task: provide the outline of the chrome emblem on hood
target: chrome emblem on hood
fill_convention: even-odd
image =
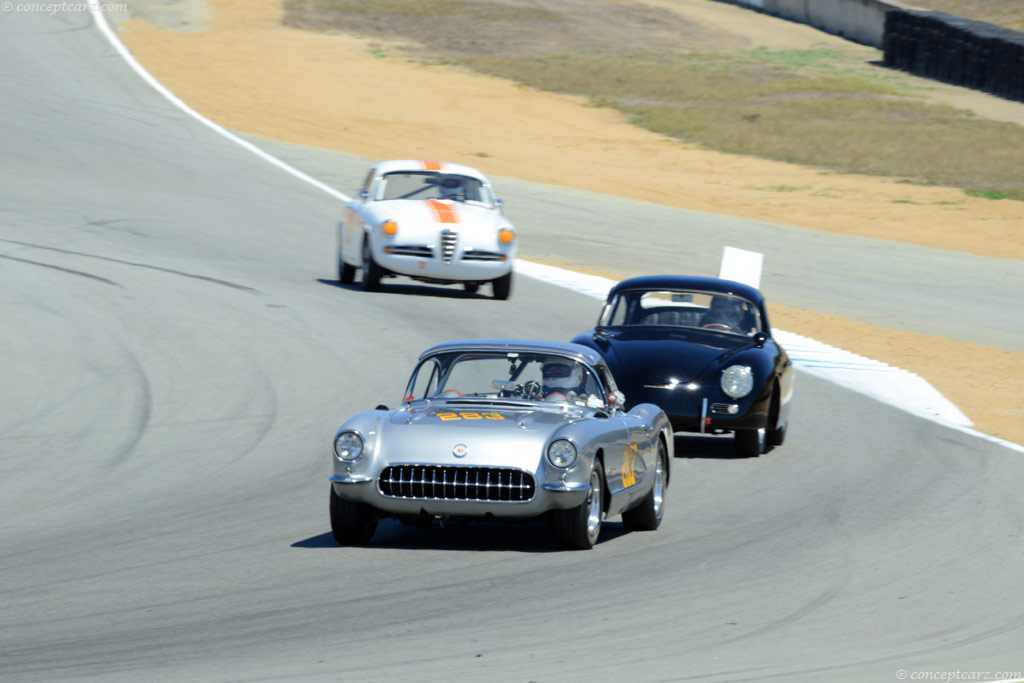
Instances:
[[[453,447],[452,454],[457,458],[461,458],[465,457],[468,453],[468,447],[464,444],[458,444]]]

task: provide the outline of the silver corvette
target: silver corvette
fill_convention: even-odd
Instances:
[[[435,346],[422,353],[398,409],[379,407],[348,419],[335,434],[330,509],[333,536],[342,545],[365,544],[371,539],[381,518],[395,518],[409,525],[428,525],[433,520],[546,520],[560,548],[589,549],[596,543],[603,520],[619,514],[628,530],[654,530],[661,523],[673,452],[672,430],[666,415],[654,404],[640,404],[625,412],[624,399],[598,352],[578,344],[505,339],[459,340]]]

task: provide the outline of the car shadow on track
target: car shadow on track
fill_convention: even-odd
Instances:
[[[676,458],[689,458],[735,460],[751,460],[756,458],[743,457],[736,454],[732,435],[711,435],[691,433],[674,433],[674,453]],[[770,446],[765,449],[765,455],[769,454],[774,449]]]
[[[443,527],[436,521],[428,526],[417,527],[407,526],[395,520],[382,520],[373,538],[364,548],[415,550],[482,551],[494,551],[528,553],[564,552],[556,546],[546,525],[542,523],[500,523],[480,522],[468,523],[450,522]],[[292,544],[291,548],[320,549],[340,549],[331,533],[327,532]],[[599,547],[629,533],[620,522],[604,522],[597,545]]]
[[[407,283],[382,283],[378,292],[363,292],[360,282],[344,284],[337,280],[317,278],[318,283],[346,290],[363,293],[368,295],[379,294],[396,294],[414,296],[430,296],[444,298],[494,300],[488,293],[484,293],[485,287],[475,293],[471,293],[459,287],[442,285],[427,285]]]

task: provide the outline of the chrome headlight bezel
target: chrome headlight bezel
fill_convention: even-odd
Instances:
[[[353,430],[344,430],[337,435],[334,442],[334,453],[337,459],[344,462],[353,462],[361,458],[365,450],[365,442],[362,436],[357,432]]]
[[[731,365],[722,372],[720,383],[723,392],[731,398],[736,399],[742,398],[750,394],[754,387],[754,374],[751,367],[742,365]]]
[[[575,464],[578,457],[578,449],[570,439],[560,438],[551,442],[546,450],[546,456],[549,462],[553,467],[564,470],[570,468]]]

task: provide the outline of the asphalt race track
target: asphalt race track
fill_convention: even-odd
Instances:
[[[466,336],[524,336],[565,339],[593,324],[596,301],[522,276],[507,303],[400,280],[371,295],[335,282],[333,225],[339,202],[269,165],[172,108],[131,72],[83,13],[8,12],[0,20],[0,514],[0,681],[516,681],[890,681],[903,672],[1023,670],[1024,610],[1018,598],[1024,550],[1021,453],[916,418],[801,373],[789,443],[756,460],[729,458],[727,441],[679,436],[665,523],[657,533],[626,533],[612,521],[593,552],[557,552],[544,526],[453,525],[422,530],[385,522],[369,548],[338,548],[330,538],[327,514],[330,443],[336,425],[353,412],[398,400],[416,353],[433,343]],[[337,186],[351,192],[362,169]]]

